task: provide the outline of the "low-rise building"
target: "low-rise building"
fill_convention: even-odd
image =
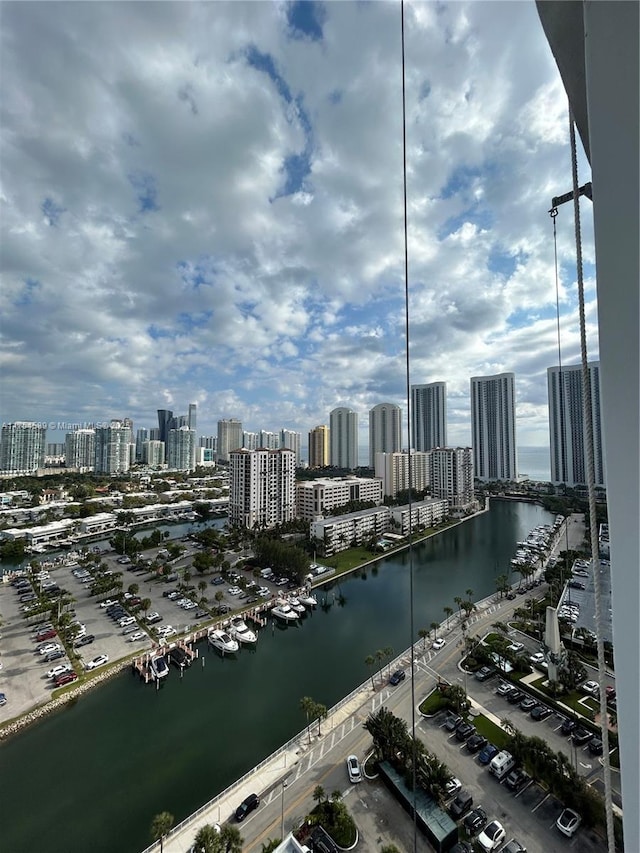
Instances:
[[[389,530],[391,526],[391,509],[383,505],[346,514],[318,520],[311,523],[310,528],[310,537],[323,543],[324,552],[327,556],[378,537]]]
[[[431,528],[442,522],[448,516],[449,510],[448,500],[439,498],[431,498],[423,501],[391,508],[391,515],[395,528],[405,537],[412,530]]]
[[[340,507],[352,502],[372,502],[376,504],[382,503],[382,481],[376,478],[361,478],[353,477],[321,478],[311,481],[299,482],[296,486],[296,495],[297,517],[311,521],[330,514],[335,508]]]

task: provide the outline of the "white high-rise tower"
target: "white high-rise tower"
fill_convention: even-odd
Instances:
[[[515,375],[511,373],[503,373],[499,375],[471,377],[471,407],[474,474],[479,480],[517,480],[516,436],[515,429]]]
[[[358,466],[358,414],[347,407],[338,407],[330,412],[330,465],[351,470]]]
[[[446,382],[434,382],[429,384],[411,385],[412,407],[412,423],[414,448],[418,451],[428,451],[434,448],[447,446],[446,421],[447,417],[446,394]]]
[[[402,414],[400,407],[391,403],[381,403],[372,408],[369,413],[369,466],[375,469],[376,453],[396,453],[402,450],[401,428]]]

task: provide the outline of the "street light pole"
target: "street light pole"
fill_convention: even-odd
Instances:
[[[282,780],[281,785],[281,841],[285,840],[284,839],[284,791],[288,784],[287,780]]]

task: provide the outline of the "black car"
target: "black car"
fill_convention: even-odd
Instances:
[[[449,806],[449,813],[453,819],[457,820],[463,817],[469,810],[473,804],[473,799],[471,794],[465,790],[461,790],[454,800]]]
[[[95,639],[95,635],[89,634],[79,638],[73,645],[77,648],[93,643]]]
[[[518,704],[523,698],[525,694],[521,690],[515,689],[506,696],[507,701],[511,704]]]
[[[475,734],[476,732],[475,726],[467,722],[463,722],[457,727],[456,732],[456,739],[461,742],[465,741],[471,736]]]
[[[475,675],[475,679],[482,682],[487,680],[493,676],[496,672],[496,669],[490,666],[484,666],[476,672]]]
[[[516,593],[513,591],[511,591],[507,593],[506,598],[508,600],[514,600],[516,597]]]
[[[570,735],[576,729],[577,725],[575,721],[568,718],[565,718],[562,724],[561,729],[562,734],[566,735]]]
[[[459,841],[450,849],[449,853],[473,853],[473,849],[472,845],[468,842],[464,841]]]
[[[551,708],[541,704],[539,704],[530,710],[530,715],[532,719],[537,721],[545,719],[553,713]]]
[[[588,745],[589,752],[594,756],[598,756],[603,754],[603,741],[599,738],[593,738]]]
[[[393,673],[389,679],[389,684],[396,685],[400,683],[405,680],[406,674],[404,670],[398,670]]]
[[[240,804],[236,810],[235,815],[236,820],[239,822],[243,821],[251,811],[255,810],[260,805],[260,800],[258,794],[252,793]]]
[[[526,772],[522,769],[516,768],[509,773],[506,778],[505,783],[509,790],[516,792],[521,790],[529,780],[530,778]]]
[[[480,831],[487,824],[487,815],[485,811],[481,806],[477,806],[467,816],[464,821],[465,828],[470,836]]]
[[[517,839],[512,839],[503,847],[501,853],[527,853],[526,849]]]
[[[454,714],[449,714],[446,719],[444,725],[448,732],[454,732],[457,728],[463,721],[461,716]]]
[[[473,734],[467,741],[467,747],[470,753],[474,753],[478,752],[486,746],[488,742],[487,738],[486,738],[479,734]]]
[[[584,590],[586,585],[579,581],[575,580],[571,580],[568,584],[569,588],[575,589]]]
[[[578,746],[584,745],[594,738],[594,734],[582,727],[578,727],[573,731],[572,736],[573,743]]]
[[[526,712],[530,712],[538,703],[530,696],[525,696],[520,702],[520,709]]]

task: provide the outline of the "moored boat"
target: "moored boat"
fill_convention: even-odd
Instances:
[[[296,621],[298,620],[299,614],[294,610],[292,608],[288,602],[282,599],[279,599],[270,611],[273,616],[286,623]]]
[[[154,679],[159,680],[165,677],[169,674],[169,668],[166,659],[161,655],[151,658],[149,666],[152,675]]]
[[[208,636],[208,644],[225,654],[236,653],[239,649],[239,645],[238,641],[230,636],[227,632],[220,629],[209,631]]]
[[[257,641],[257,634],[249,628],[244,619],[238,617],[232,620],[229,626],[228,632],[230,636],[241,643],[250,644],[255,644]]]

